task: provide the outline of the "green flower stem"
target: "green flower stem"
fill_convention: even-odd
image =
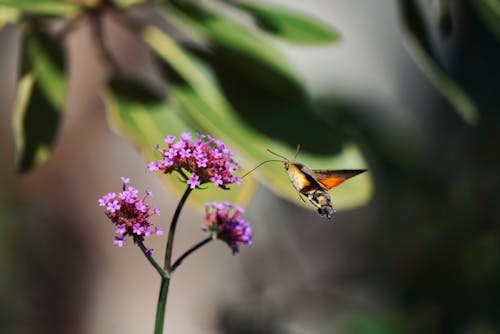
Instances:
[[[182,261],[195,251],[197,250],[214,239],[213,238],[212,236],[211,236],[204,239],[192,247],[188,250],[176,260],[170,269],[170,274],[174,274],[173,273],[178,266],[182,263]]]
[[[176,209],[170,225],[170,228],[167,243],[165,257],[164,265],[164,269],[166,272],[170,272],[174,238],[176,227],[180,213],[189,195],[193,189],[188,186],[181,199]]]
[[[149,253],[148,255],[148,251],[143,242],[144,241],[137,241],[137,243],[139,247],[145,256],[154,268],[155,268],[162,278],[168,278],[168,274],[167,273],[154,259]]]
[[[156,334],[162,334],[164,325],[165,314],[168,292],[171,276],[171,262],[175,232],[179,216],[186,201],[192,189],[188,186],[181,199],[176,209],[171,222],[168,237],[165,256],[164,267],[162,268],[150,257],[145,253],[147,257],[160,274],[162,278],[161,283],[160,292],[158,298],[157,308],[156,312],[154,332]],[[143,252],[147,251],[144,246]]]
[[[170,280],[170,276],[154,259],[149,253],[143,242],[144,241],[136,241],[139,247],[145,256],[148,260],[161,276],[161,285],[158,299],[155,322],[154,334],[163,334],[164,319],[165,315],[166,301]]]
[[[162,334],[163,332],[164,323],[167,297],[170,281],[170,276],[162,277],[160,291],[158,298],[158,300],[155,321],[154,334]]]

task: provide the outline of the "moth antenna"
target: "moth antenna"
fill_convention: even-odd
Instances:
[[[246,177],[246,176],[255,170],[259,167],[266,163],[271,162],[284,162],[280,160],[270,159],[272,160],[267,160],[262,162],[252,169],[246,173],[240,178],[242,178]]]
[[[298,144],[297,147],[296,152],[294,156],[294,160],[296,160],[297,157],[300,150],[300,144]]]
[[[274,152],[269,149],[267,149],[267,151],[274,155],[284,159],[287,161],[289,161],[289,159],[279,154]]]

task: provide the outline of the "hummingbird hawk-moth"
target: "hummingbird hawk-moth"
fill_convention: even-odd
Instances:
[[[269,152],[283,159],[284,167],[293,185],[300,195],[307,197],[310,202],[317,208],[320,216],[324,216],[331,219],[336,212],[332,205],[331,197],[327,191],[348,179],[366,171],[366,169],[343,169],[339,170],[317,169],[312,170],[303,164],[287,158],[268,149]],[[294,159],[295,159],[300,148],[299,144]]]

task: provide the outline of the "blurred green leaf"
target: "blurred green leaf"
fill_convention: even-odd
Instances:
[[[49,35],[39,30],[35,31],[38,28],[34,28],[27,38],[26,43],[27,62],[35,72],[36,81],[40,83],[40,88],[53,107],[61,111],[64,106],[66,94],[67,76],[65,66],[65,57],[61,40],[55,39]]]
[[[433,60],[425,51],[413,36],[407,36],[405,40],[405,46],[416,63],[422,71],[429,79],[434,86],[441,94],[453,107],[461,118],[469,125],[474,126],[479,122],[480,114],[475,104],[461,87],[450,78],[446,74]]]
[[[497,260],[500,259],[500,244],[498,236],[484,231],[483,233],[475,236],[469,240],[464,245],[464,250],[461,252],[462,268],[464,276],[470,281],[474,281],[480,284],[483,283],[491,277],[497,268]]]
[[[299,140],[304,149],[319,153],[334,153],[340,151],[345,134],[345,122],[343,122],[343,112],[339,111],[336,115],[337,121],[327,125],[318,115],[316,102],[311,100],[305,93],[284,96],[271,91],[251,78],[248,74],[239,67],[229,65],[211,53],[207,52],[201,57],[210,67],[216,77],[221,92],[238,115],[253,128],[268,136],[279,138],[294,147]]]
[[[399,3],[403,25],[406,32],[418,41],[418,42],[424,50],[433,60],[437,62],[438,60],[431,45],[431,43],[428,30],[426,25],[426,21],[420,8],[414,0],[404,0]]]
[[[11,24],[16,23],[20,16],[20,12],[16,9],[11,7],[4,6],[0,6],[0,29],[1,29],[8,24]]]
[[[184,25],[178,28],[182,29],[186,26],[194,29],[208,40],[211,45],[211,53],[229,66],[238,67],[251,78],[270,91],[281,96],[295,97],[303,94],[301,86],[295,72],[291,69],[286,60],[258,31],[245,27],[210,10],[197,3],[181,3],[174,7],[166,6],[164,13],[168,19],[173,16]]]
[[[159,154],[153,149],[153,145],[161,145],[165,136],[169,134],[178,135],[183,131],[198,132],[204,132],[204,130],[194,126],[184,120],[179,110],[168,102],[162,101],[143,103],[139,102],[129,95],[129,90],[122,88],[135,85],[130,82],[123,82],[119,85],[113,84],[105,95],[105,100],[109,123],[116,132],[128,138],[149,161],[160,159]],[[251,179],[244,181],[241,186],[233,185],[230,191],[216,188],[209,183],[204,191],[193,192],[188,202],[195,208],[202,210],[204,202],[226,200],[243,205],[248,202],[254,192],[255,184]],[[160,176],[161,181],[171,190],[180,196],[185,190],[186,184],[179,181],[176,174]]]
[[[204,66],[196,65],[196,58],[175,45],[174,41],[164,37],[159,30],[151,29],[145,34],[149,43],[160,53],[164,50],[168,50],[173,55],[169,58],[176,64],[172,64],[181,75],[205,100],[209,100],[215,110],[232,106],[250,125],[269,136],[278,137],[296,146],[296,138],[299,134],[289,130],[290,128],[301,129],[302,135],[300,141],[304,148],[312,149],[319,153],[336,152],[341,150],[342,142],[341,138],[344,133],[338,125],[333,129],[327,125],[313,112],[314,106],[306,95],[302,91],[298,94],[290,93],[282,95],[270,90],[259,82],[255,81],[249,73],[240,66],[233,66],[210,51],[201,56],[209,64],[211,69],[217,77],[216,79]],[[290,126],[278,126],[285,122]],[[333,143],[327,146],[318,143]],[[214,82],[219,83],[218,87],[214,87]],[[178,56],[181,52],[185,56]],[[168,76],[173,76],[169,71]]]
[[[147,3],[149,1],[147,0],[115,0],[114,3],[118,6],[122,8],[124,8],[136,5],[143,3]]]
[[[400,2],[405,33],[404,43],[410,55],[418,66],[438,91],[448,102],[465,122],[470,125],[476,125],[479,121],[479,112],[475,104],[464,90],[447,75],[444,69],[440,65],[436,56],[432,50],[425,25],[419,9],[413,1],[409,0]]]
[[[172,103],[182,111],[182,117],[197,129],[201,129],[224,141],[237,152],[241,153],[245,162],[244,169],[249,170],[262,161],[273,158],[265,149],[270,148],[292,158],[295,150],[252,129],[240,118],[227,102],[221,93],[217,82],[207,66],[192,57],[180,47],[167,35],[155,28],[149,28],[144,31],[144,39],[153,49],[168,64],[184,79],[187,84],[175,85],[171,89],[169,93]],[[313,156],[301,153],[300,160],[313,168],[361,168],[366,165],[357,147],[353,145],[345,145],[339,154],[332,157],[326,157]],[[296,192],[293,188],[281,163],[263,167],[256,171],[260,181],[275,193],[297,203],[302,204]],[[336,203],[339,208],[353,207],[364,204],[370,198],[372,190],[371,177],[367,173],[354,179],[334,192],[339,195]]]
[[[337,124],[334,129],[324,124],[314,111],[314,107],[292,70],[288,67],[286,59],[258,32],[230,21],[201,6],[182,4],[171,10],[165,12],[169,20],[175,19],[180,20],[179,28],[186,32],[187,27],[195,26],[200,33],[214,46],[194,50],[195,55],[208,64],[216,77],[219,87],[227,101],[246,122],[268,136],[277,137],[295,145],[298,133],[290,131],[290,128],[301,129],[302,137],[300,141],[304,148],[311,149],[318,153],[337,152],[341,150],[343,132]],[[220,39],[219,30],[214,28],[219,24],[223,26],[220,30],[221,34],[237,32],[233,40],[229,34]],[[288,79],[271,67],[280,63],[282,73],[288,73]],[[273,59],[273,63],[264,67],[262,63],[269,59]],[[333,143],[328,145],[318,145],[318,143]],[[284,122],[290,126],[278,126]],[[242,38],[236,35],[242,33]],[[200,22],[204,23],[201,27]]]
[[[67,79],[64,71],[63,52],[60,45],[49,36],[40,32],[29,31],[26,38],[23,53],[23,62],[22,77],[19,84],[13,115],[13,131],[16,143],[17,167],[19,171],[26,171],[43,163],[48,157],[56,135],[64,105]]]
[[[304,45],[315,45],[328,44],[340,40],[340,34],[332,28],[311,17],[288,10],[252,2],[229,1],[229,3],[236,6],[252,15],[259,27],[271,34],[288,42]]]
[[[500,40],[500,0],[475,0],[471,2],[478,13],[482,18],[491,31],[495,36],[497,40]]]
[[[343,320],[343,324],[341,327],[341,332],[349,334],[381,334],[402,333],[407,332],[406,329],[405,319],[399,314],[395,313],[395,314],[387,312],[385,313],[381,312],[374,314],[360,314],[348,316],[346,320]]]
[[[71,16],[76,15],[80,11],[81,7],[76,4],[71,3],[62,1],[36,0],[0,0],[0,6],[5,6],[14,8],[28,13],[61,16]]]
[[[108,84],[112,91],[122,96],[126,97],[130,100],[148,104],[163,101],[165,96],[160,94],[140,83],[135,80],[125,78],[113,77]]]
[[[153,49],[158,55],[164,59],[171,59],[168,63],[177,73],[183,79],[201,96],[212,106],[216,109],[222,110],[227,108],[225,99],[220,94],[216,86],[214,86],[214,79],[210,77],[208,70],[202,68],[202,64],[184,51],[175,41],[158,29],[153,27],[147,27],[143,33],[143,38]]]

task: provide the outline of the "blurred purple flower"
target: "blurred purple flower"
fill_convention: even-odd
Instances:
[[[233,254],[239,252],[239,245],[243,244],[252,245],[252,230],[248,222],[238,216],[244,212],[244,210],[237,206],[233,206],[227,202],[205,203],[206,212],[205,223],[203,229],[205,231],[211,232],[215,238],[219,239],[227,243],[232,250]]]

